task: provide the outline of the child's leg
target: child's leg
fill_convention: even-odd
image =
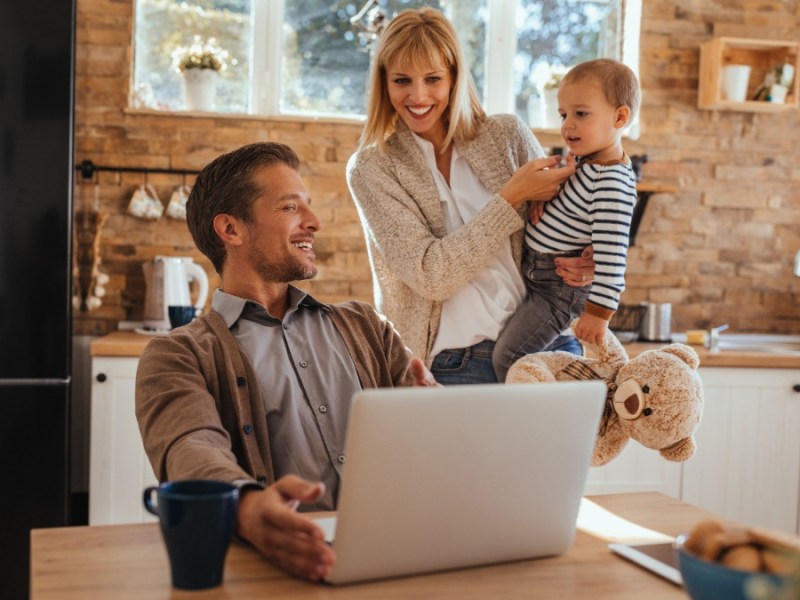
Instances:
[[[499,336],[493,352],[492,359],[498,382],[504,382],[508,370],[514,362],[524,355],[542,351],[553,342],[568,325],[569,321],[564,322],[563,314],[560,319],[550,302],[540,295],[529,293],[526,298],[514,314],[509,319]]]
[[[507,323],[498,338],[493,354],[493,364],[499,382],[504,382],[507,371],[514,362],[524,355],[543,351],[555,341],[559,336],[582,311],[589,288],[575,288],[567,285],[555,274],[554,255],[541,254],[526,247],[522,267],[522,272],[528,292],[524,301]]]

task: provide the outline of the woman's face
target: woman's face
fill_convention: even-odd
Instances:
[[[443,116],[448,106],[452,84],[450,70],[440,62],[424,69],[418,69],[407,65],[391,64],[386,72],[388,92],[392,106],[400,117],[412,131],[434,144],[435,147],[445,139],[446,127]]]

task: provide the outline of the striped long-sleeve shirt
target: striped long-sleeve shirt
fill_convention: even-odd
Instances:
[[[539,252],[553,254],[581,250],[589,245],[593,246],[596,271],[584,311],[609,320],[618,307],[620,295],[625,286],[624,278],[632,214],[637,198],[635,177],[627,156],[623,155],[621,160],[603,162],[589,160],[581,162],[575,174],[566,181],[556,198],[546,203],[544,213],[538,224],[526,223],[526,246]]]

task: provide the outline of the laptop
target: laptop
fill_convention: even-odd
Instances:
[[[335,519],[320,519],[318,524],[332,534],[337,561],[327,581],[339,584],[562,554],[573,544],[577,516],[606,394],[606,384],[598,381],[500,385],[499,384],[373,389],[358,392],[353,398],[346,442],[346,457]]]

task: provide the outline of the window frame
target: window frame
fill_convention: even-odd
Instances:
[[[250,83],[249,103],[247,115],[256,118],[284,118],[314,120],[332,120],[348,122],[363,122],[366,116],[349,113],[325,113],[280,110],[281,87],[281,69],[283,57],[283,24],[285,0],[252,0],[252,11],[251,16],[253,20],[251,70],[248,75]],[[515,31],[516,0],[486,0],[487,14],[487,45],[485,55],[486,62],[497,66],[485,69],[484,95],[483,102],[488,114],[515,113],[514,74],[513,67],[517,41],[515,36],[507,35],[508,31]],[[623,12],[622,53],[621,60],[638,74],[639,60],[639,41],[642,0],[620,0]],[[638,116],[629,130],[628,137],[638,137]],[[220,111],[218,115],[240,117],[242,113],[231,113]],[[508,65],[504,69],[496,65]]]

